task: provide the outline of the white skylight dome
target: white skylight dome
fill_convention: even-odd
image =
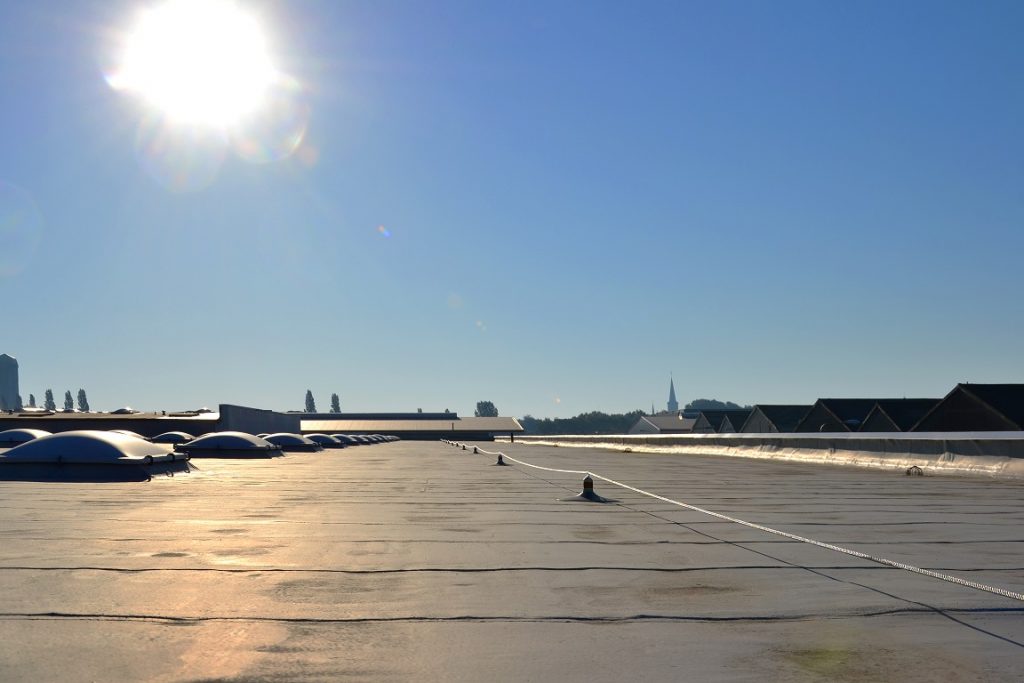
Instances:
[[[347,444],[344,442],[330,435],[318,433],[304,435],[306,438],[319,444],[324,448],[331,448],[338,449],[345,448]]]
[[[297,434],[289,433],[276,433],[265,436],[265,440],[280,447],[285,451],[319,451],[323,449],[323,446],[315,441]]]
[[[6,452],[3,457],[9,462],[59,462],[69,464],[115,464],[168,455],[170,451],[167,447],[123,434],[94,430],[77,430],[42,436],[22,444]]]
[[[125,435],[96,430],[78,430],[42,436],[24,443],[0,454],[0,481],[66,481],[107,483],[120,482],[142,482],[151,480],[153,476],[163,474],[171,475],[192,470],[187,455],[172,453],[170,448]]]
[[[129,406],[125,406],[111,411],[111,414],[121,415],[128,414],[135,414],[141,412],[134,409]]]
[[[177,450],[199,457],[270,457],[281,454],[281,447],[248,433],[233,431],[224,431],[204,435],[186,444],[178,445]]]
[[[108,430],[113,433],[121,434],[139,439],[149,441],[148,437],[146,437],[136,432],[130,430],[124,429],[117,429],[113,430]]]
[[[193,441],[196,438],[192,435],[182,431],[169,431],[155,436],[150,440],[154,443],[169,444],[181,444]]]
[[[51,435],[49,431],[37,429],[9,429],[11,430],[0,431],[0,448],[10,448],[44,436]]]

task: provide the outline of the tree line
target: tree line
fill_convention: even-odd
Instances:
[[[639,419],[647,414],[642,409],[620,414],[608,414],[598,411],[589,412],[568,418],[538,418],[528,415],[518,419],[526,434],[553,435],[624,434],[634,426]],[[741,406],[730,401],[722,401],[715,399],[696,399],[685,405],[684,410],[714,410],[751,408],[751,406]]]
[[[493,402],[489,401],[480,401],[476,403],[476,408],[474,413],[476,417],[498,417],[498,411]],[[307,389],[305,396],[304,412],[309,413],[318,413],[317,409],[315,399],[311,390]],[[330,413],[341,413],[340,400],[337,393],[331,393],[331,402]]]
[[[598,411],[589,412],[568,418],[536,418],[527,414],[519,420],[526,434],[552,435],[565,434],[624,434],[645,414],[641,409],[621,414],[608,414]]]
[[[38,408],[35,395],[30,393],[27,407],[23,402],[21,395],[17,396],[16,406],[0,405],[0,410],[11,410],[20,411],[26,408]],[[85,389],[80,388],[77,393],[77,410],[81,412],[90,412],[90,407]],[[45,390],[42,408],[49,411],[57,411],[57,406],[52,389]],[[76,407],[71,391],[67,390],[64,395],[63,410],[67,412],[75,411]]]
[[[742,406],[730,401],[722,401],[714,399],[696,399],[684,406],[684,410],[729,410],[752,409],[751,405]]]
[[[307,389],[305,397],[305,403],[304,412],[309,413],[317,413],[317,411],[315,400],[311,390]],[[331,401],[330,413],[341,413],[340,400],[337,393],[332,393],[330,401]]]

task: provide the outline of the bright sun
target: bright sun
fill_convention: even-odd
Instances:
[[[135,93],[175,123],[228,127],[258,109],[276,74],[265,37],[256,19],[230,0],[167,0],[161,4],[142,12],[124,40],[116,68],[108,79],[113,87]]]

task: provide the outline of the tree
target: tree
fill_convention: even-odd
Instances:
[[[305,412],[310,413],[317,413],[315,402],[311,390],[307,389],[305,400]]]
[[[596,411],[582,414],[569,418],[549,418],[539,419],[529,415],[520,418],[520,422],[527,434],[545,434],[549,435],[574,434],[625,434],[637,421],[644,413],[640,409],[624,414],[607,414]]]
[[[341,413],[340,401],[337,393],[332,393],[331,398],[331,404],[330,413]]]
[[[499,414],[497,409],[492,401],[481,401],[476,403],[475,417],[497,417]]]
[[[44,409],[51,411],[56,411],[56,406],[53,395],[52,389],[46,389],[44,396]]]
[[[29,399],[29,407],[33,408],[37,407],[36,404],[36,400],[33,393],[32,395],[30,392]]]
[[[714,399],[706,399],[700,398],[692,401],[685,406],[683,410],[734,410],[746,408],[751,408],[751,406],[741,406],[730,401],[722,401]]]
[[[80,388],[78,391],[77,397],[78,409],[83,412],[90,412],[90,409],[86,393],[84,389]]]
[[[24,407],[21,395],[19,394],[17,397],[16,401],[15,410],[19,411],[23,411]]]
[[[67,390],[65,394],[64,401],[64,410],[69,412],[74,410],[74,402],[70,390]]]

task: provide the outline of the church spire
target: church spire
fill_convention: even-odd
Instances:
[[[668,401],[667,406],[669,412],[678,412],[678,404],[675,393],[673,380],[670,375],[670,388],[669,397]]]

